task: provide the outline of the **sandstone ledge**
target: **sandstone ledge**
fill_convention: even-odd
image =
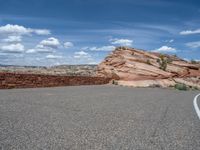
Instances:
[[[176,78],[172,79],[163,79],[147,80],[143,80],[131,81],[127,81],[121,80],[115,81],[117,85],[127,86],[134,87],[161,87],[165,88],[170,87],[174,87],[177,83],[181,83],[191,87],[198,87],[196,88],[200,89],[200,84],[196,82],[190,81],[187,79],[179,78]]]

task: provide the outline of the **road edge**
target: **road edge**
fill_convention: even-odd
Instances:
[[[200,110],[197,103],[198,98],[200,95],[200,93],[198,94],[194,97],[193,104],[198,117],[199,117],[199,121],[200,119]]]

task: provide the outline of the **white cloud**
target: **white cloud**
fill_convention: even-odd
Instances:
[[[38,53],[51,53],[55,52],[54,49],[50,49],[46,48],[48,49],[42,48],[36,48],[32,49],[29,49],[25,52],[29,54]]]
[[[52,54],[46,56],[47,59],[58,59],[62,58],[62,56],[56,55],[50,55]]]
[[[18,25],[14,25],[8,24],[4,26],[0,26],[0,34],[11,35],[31,35],[29,34],[34,33],[38,35],[47,35],[51,34],[49,30],[45,29],[37,29],[27,28],[23,26]]]
[[[32,29],[32,31],[38,35],[50,35],[51,34],[50,30],[44,29]]]
[[[74,46],[75,45],[71,42],[65,42],[64,45],[65,48],[70,48]]]
[[[183,58],[183,60],[188,61],[189,61],[191,60],[187,58]]]
[[[110,39],[111,44],[123,46],[132,46],[133,42],[132,40],[126,39],[119,39],[115,38],[117,39]]]
[[[94,51],[113,51],[115,48],[115,46],[104,46],[100,47],[92,47],[88,48],[89,50]],[[86,47],[85,46],[85,48],[86,48]]]
[[[84,58],[88,58],[87,59],[92,57],[89,55],[89,53],[82,51],[78,51],[80,52],[75,52],[74,54],[74,58],[80,59]]]
[[[78,51],[80,52],[75,52],[75,55],[81,55],[84,56],[89,54],[83,51]]]
[[[180,35],[187,35],[196,34],[200,34],[200,29],[196,29],[198,30],[188,30],[182,31],[181,30]]]
[[[169,43],[173,43],[174,41],[174,39],[169,39],[171,40],[167,40],[164,42]]]
[[[50,48],[57,49],[60,45],[60,44],[59,40],[53,37],[51,37],[45,40],[42,40],[39,45],[36,46],[39,48]]]
[[[76,52],[74,53],[74,57],[72,58],[75,58],[74,61],[76,64],[97,64],[97,60],[96,59],[94,60],[90,54],[82,50],[83,51]]]
[[[4,45],[0,46],[0,51],[7,53],[20,53],[24,52],[24,45],[23,45],[19,43],[15,44]]]
[[[29,54],[36,53],[37,53],[37,50],[35,49],[29,49],[25,52]]]
[[[176,52],[176,49],[172,47],[164,46],[161,47],[155,50],[152,51],[156,52]]]
[[[187,46],[191,48],[199,48],[200,46],[200,41],[195,41],[197,42],[192,42],[186,43],[186,47]]]
[[[97,65],[101,62],[92,61],[90,62],[88,62],[88,64],[93,65]]]
[[[50,38],[43,40],[37,45],[36,46],[35,48],[27,50],[26,53],[30,53],[28,54],[35,53],[51,53],[55,52],[55,49],[58,49],[61,44],[60,44],[59,40],[53,37],[50,37]]]
[[[0,26],[0,33],[3,34],[15,34],[19,35],[28,34],[30,33],[30,30],[22,26],[16,25],[14,25],[8,24],[4,26]]]
[[[20,36],[8,36],[8,38],[1,40],[4,42],[13,43],[17,43],[22,41],[22,37]]]

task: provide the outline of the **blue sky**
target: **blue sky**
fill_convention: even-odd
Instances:
[[[95,64],[101,62],[116,46],[127,46],[142,49],[149,51],[155,51],[165,53],[175,54],[183,58],[191,60],[191,59],[200,60],[200,1],[196,0],[107,0],[42,0],[38,1],[34,0],[0,0],[0,64],[27,65],[43,65],[47,66],[63,64]]]

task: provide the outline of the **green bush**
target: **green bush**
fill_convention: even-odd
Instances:
[[[165,57],[164,55],[160,55],[160,57],[159,55],[160,59],[157,59],[157,64],[158,62],[160,67],[159,68],[165,71],[166,71],[168,61]]]
[[[199,88],[195,86],[196,87],[191,88],[194,90],[200,90]]]
[[[174,61],[170,58],[168,58],[167,61],[168,64],[172,63]]]
[[[192,65],[193,64],[197,64],[197,61],[193,60],[191,60]]]
[[[188,90],[188,88],[185,84],[181,83],[177,83],[175,86],[175,89],[187,91],[185,90]]]
[[[112,80],[112,84],[117,85],[118,85],[118,82],[114,80]]]
[[[149,65],[151,65],[151,63],[149,59],[145,62]]]

